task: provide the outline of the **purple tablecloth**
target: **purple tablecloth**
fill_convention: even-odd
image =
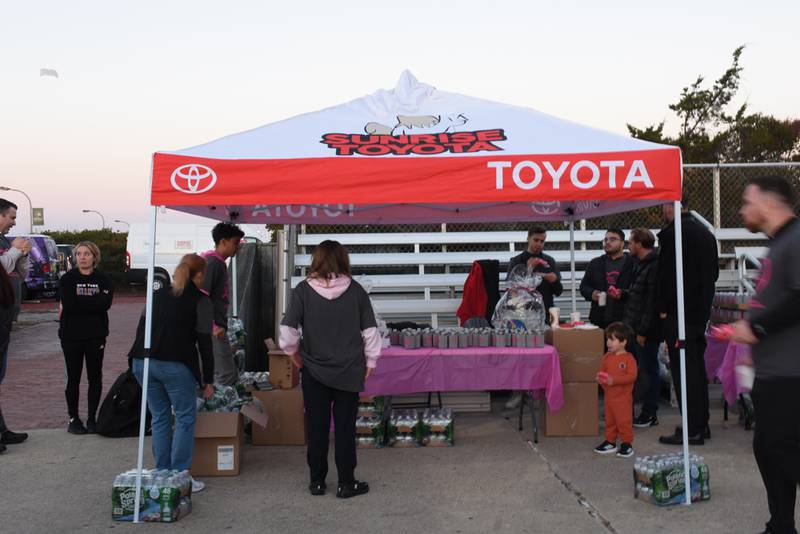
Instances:
[[[719,340],[708,334],[706,334],[706,349],[704,354],[704,358],[707,376],[709,382],[713,381],[717,374],[723,363],[726,351],[728,347],[728,342]]]
[[[551,345],[543,348],[487,347],[476,347],[461,349],[444,349],[424,348],[411,350],[393,346],[383,350],[382,355],[374,372],[366,383],[365,395],[395,395],[441,391],[526,390],[544,390],[548,405],[553,412],[563,407],[563,390],[558,353]]]
[[[739,385],[735,370],[736,365],[741,361],[750,359],[750,347],[741,343],[719,340],[706,334],[707,346],[704,355],[707,375],[710,382],[717,377],[723,386],[723,390],[726,401],[729,405],[736,404],[739,393],[746,393],[750,390]]]

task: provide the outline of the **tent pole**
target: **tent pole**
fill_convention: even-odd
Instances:
[[[570,255],[571,285],[571,303],[572,307],[571,310],[574,315],[577,311],[576,288],[575,271],[575,246],[574,223],[574,218],[571,217],[569,222],[570,240]]]
[[[685,505],[691,505],[691,485],[688,434],[688,414],[686,381],[686,361],[685,340],[686,336],[685,315],[684,286],[683,251],[681,201],[674,201],[674,216],[676,271],[676,282],[678,325],[678,338],[680,358],[680,363],[682,434],[685,490]]]
[[[237,280],[238,276],[237,267],[237,255],[234,255],[231,259],[231,276],[232,306],[232,318],[238,318],[238,310],[239,306],[238,297],[238,289]]]
[[[152,218],[150,228],[150,246],[148,262],[146,308],[144,342],[144,361],[142,383],[142,397],[140,415],[139,435],[137,465],[136,485],[134,511],[134,523],[138,523],[141,498],[141,484],[143,464],[144,443],[146,428],[147,399],[150,351],[151,345],[152,327],[153,291],[156,240],[157,206],[153,206]]]

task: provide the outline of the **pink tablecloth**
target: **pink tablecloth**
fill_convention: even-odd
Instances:
[[[728,342],[719,340],[708,334],[706,334],[706,349],[704,354],[704,358],[707,376],[709,382],[713,381],[722,365],[725,357],[725,353],[728,347]]]
[[[736,376],[735,367],[739,362],[750,358],[750,347],[741,343],[719,340],[706,334],[707,347],[704,354],[707,376],[710,382],[716,377],[722,383],[724,395],[727,403],[731,405],[736,404],[739,394],[748,392],[750,390],[739,385]]]
[[[441,391],[526,390],[544,390],[548,405],[553,412],[563,407],[563,390],[558,353],[551,345],[541,348],[515,348],[475,347],[463,349],[442,349],[424,348],[411,350],[393,346],[383,350],[377,367],[366,384],[365,395],[394,395]]]

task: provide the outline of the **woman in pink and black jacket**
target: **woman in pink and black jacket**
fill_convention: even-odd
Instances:
[[[369,492],[369,484],[355,479],[356,455],[356,422],[358,398],[380,355],[381,342],[370,300],[365,290],[351,278],[348,252],[339,242],[327,240],[315,247],[311,267],[311,275],[293,290],[289,305],[280,327],[280,346],[302,370],[302,384],[308,431],[307,459],[310,470],[310,491],[313,496],[325,494],[331,410],[335,425],[335,456],[338,473],[337,497],[347,498]]]

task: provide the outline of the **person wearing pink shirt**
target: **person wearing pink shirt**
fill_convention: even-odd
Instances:
[[[302,371],[302,387],[307,420],[308,438],[307,460],[310,470],[310,491],[312,495],[323,495],[326,489],[331,410],[335,426],[335,458],[338,475],[337,498],[348,498],[369,492],[369,484],[355,479],[356,457],[356,419],[359,394],[376,365],[381,353],[381,342],[372,306],[367,293],[351,276],[348,252],[339,242],[325,240],[314,249],[310,275],[293,290],[288,307],[280,327],[279,345]]]

